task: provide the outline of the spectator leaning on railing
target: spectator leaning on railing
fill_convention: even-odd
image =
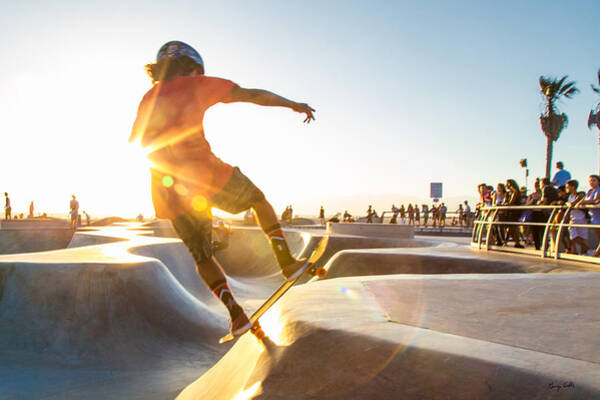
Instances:
[[[543,178],[541,182],[542,195],[537,204],[540,205],[549,205],[558,199],[558,191],[552,184],[548,178]],[[531,228],[533,235],[534,243],[536,250],[541,250],[542,239],[544,228],[543,226],[536,225]],[[532,214],[532,221],[538,223],[545,223],[549,220],[550,212],[547,210],[534,210]]]
[[[503,205],[508,206],[517,206],[521,205],[521,193],[518,185],[515,180],[509,178],[506,182],[506,188],[509,190],[505,201]],[[524,248],[520,243],[520,238],[519,227],[516,225],[509,225],[508,228],[510,235],[515,243],[514,247],[517,248]],[[503,219],[508,222],[517,222],[521,214],[520,210],[504,210],[502,216]]]
[[[569,208],[569,222],[572,224],[587,224],[586,212],[581,209],[577,209],[576,206],[584,199],[585,195],[583,192],[577,192],[578,184],[578,180],[567,180],[566,189],[568,196],[568,201],[566,204]],[[576,227],[571,226],[569,228],[570,248],[566,250],[569,253],[582,254],[586,254],[589,248],[586,243],[588,236],[588,228]],[[577,245],[579,245],[581,252],[577,253]]]
[[[596,205],[600,204],[600,176],[593,174],[589,176],[589,183],[591,188],[586,194],[583,200],[580,201],[579,205]],[[591,219],[591,224],[596,225],[600,225],[600,209],[590,209]],[[594,253],[595,258],[596,257],[600,256],[600,243]],[[597,237],[600,239],[600,229],[595,228],[594,231]]]

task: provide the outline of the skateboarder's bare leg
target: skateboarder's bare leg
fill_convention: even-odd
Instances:
[[[286,241],[285,237],[273,208],[267,200],[264,199],[253,204],[252,207],[254,209],[258,223],[263,231],[267,236],[270,242],[276,258],[284,276],[288,279],[293,276],[295,272],[305,264],[305,260],[297,260],[292,256]]]

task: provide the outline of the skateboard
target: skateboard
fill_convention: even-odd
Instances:
[[[324,236],[318,243],[308,259],[310,265],[305,272],[293,280],[291,281],[286,281],[266,300],[264,304],[259,307],[249,319],[252,324],[252,328],[248,331],[261,340],[265,337],[265,333],[260,326],[259,321],[260,317],[274,305],[292,286],[298,282],[303,275],[307,274],[314,277],[323,278],[327,275],[327,270],[323,267],[316,267],[315,265],[324,253],[328,243],[328,236]],[[225,343],[238,338],[230,333],[220,339],[219,343]]]

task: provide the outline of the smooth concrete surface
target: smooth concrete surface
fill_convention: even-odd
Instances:
[[[394,224],[368,223],[337,223],[327,222],[327,232],[330,234],[341,234],[368,237],[404,238],[412,238],[414,235],[414,225]]]
[[[228,329],[227,313],[197,277],[193,260],[180,240],[170,237],[168,224],[161,221],[150,224],[125,223],[77,232],[66,249],[0,256],[0,399],[390,399],[600,399],[600,314],[595,312],[600,300],[598,266],[523,256],[472,252],[463,239],[434,237],[407,239],[333,234],[322,263],[330,272],[325,280],[308,282],[292,288],[260,321],[269,338],[261,342],[249,334],[226,346],[216,342]],[[266,239],[257,228],[235,228],[228,248],[216,255],[230,278],[231,287],[249,313],[255,309],[283,282]],[[293,253],[300,257],[308,255],[325,230],[290,229],[285,231]]]
[[[49,219],[24,219],[22,220],[4,220],[0,221],[0,254],[10,254],[34,252],[61,249],[66,248],[73,236],[73,232],[69,224],[66,220]]]

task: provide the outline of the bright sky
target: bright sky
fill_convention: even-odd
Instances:
[[[1,1],[0,5],[2,72],[0,76],[0,118],[2,129],[0,191],[10,192],[14,211],[25,212],[32,199],[39,211],[67,212],[71,193],[77,194],[83,209],[94,215],[153,215],[145,162],[127,141],[139,101],[151,84],[142,67],[153,60],[159,47],[168,40],[182,40],[194,46],[205,59],[207,75],[228,78],[245,87],[264,88],[317,108],[316,122],[303,126],[301,116],[288,110],[240,104],[216,106],[205,115],[206,135],[218,157],[240,168],[265,192],[279,213],[289,203],[298,213],[316,214],[321,203],[328,211],[363,211],[370,202],[379,210],[408,198],[428,198],[430,181],[442,181],[446,198],[473,196],[478,182],[497,183],[511,177],[523,184],[523,173],[517,160],[528,157],[532,176],[544,174],[545,141],[537,120],[542,104],[538,84],[539,75],[567,76],[576,81],[581,94],[558,105],[571,121],[555,146],[554,161],[559,160],[587,187],[587,175],[598,172],[597,131],[589,131],[586,125],[589,110],[600,101],[588,85],[597,84],[600,1],[525,1],[493,2],[469,1],[309,1],[297,2],[277,1],[27,1]]]

